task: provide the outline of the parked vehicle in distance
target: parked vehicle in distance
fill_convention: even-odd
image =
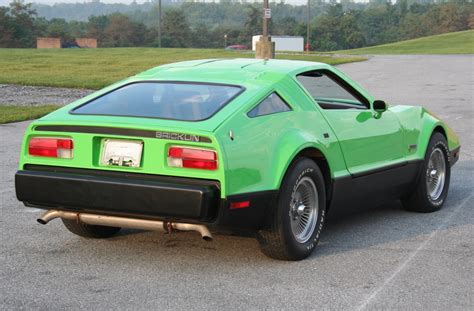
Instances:
[[[286,260],[299,260],[309,256],[317,244],[328,212],[338,207],[400,199],[408,211],[431,212],[439,210],[446,200],[450,179],[450,168],[458,160],[460,148],[459,138],[443,121],[422,107],[408,106],[390,106],[374,97],[339,70],[326,64],[300,61],[240,59],[224,60],[213,59],[182,62],[154,68],[107,87],[31,123],[26,131],[15,181],[17,196],[25,205],[49,210],[37,220],[43,224],[60,217],[68,230],[82,237],[105,238],[112,236],[124,227],[166,231],[183,230],[198,231],[206,241],[212,239],[211,231],[255,233],[263,252],[271,257]]]
[[[231,45],[224,48],[227,50],[246,50],[248,49],[247,46],[243,45]]]

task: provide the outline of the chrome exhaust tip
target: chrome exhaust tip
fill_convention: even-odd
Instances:
[[[103,215],[86,213],[81,213],[56,210],[49,210],[36,220],[37,222],[44,225],[57,218],[76,220],[85,224],[118,227],[147,230],[169,232],[169,229],[174,229],[182,231],[194,231],[199,232],[205,241],[212,241],[213,239],[212,235],[209,230],[205,225],[182,223],[170,222],[166,222],[155,220],[151,220]]]
[[[212,235],[207,227],[203,225],[192,224],[182,223],[171,223],[172,228],[177,230],[184,231],[196,231],[200,233],[203,239],[204,240],[209,242],[213,240]]]
[[[65,212],[63,212],[56,210],[50,210],[46,212],[41,216],[41,217],[37,219],[37,222],[43,225],[45,225],[51,221],[52,220],[61,217],[61,214]]]

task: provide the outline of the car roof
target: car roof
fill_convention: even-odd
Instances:
[[[158,80],[191,81],[208,82],[234,84],[246,86],[258,84],[271,84],[277,82],[290,74],[296,73],[308,70],[323,69],[330,67],[329,65],[323,63],[291,60],[281,60],[271,59],[269,60],[245,58],[240,58],[236,59],[209,59],[178,62],[160,66],[150,69],[135,76],[136,79],[143,80]]]

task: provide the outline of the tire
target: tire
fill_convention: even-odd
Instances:
[[[76,220],[62,219],[64,226],[72,233],[79,236],[86,238],[97,238],[99,239],[104,238],[108,238],[113,236],[120,231],[121,228],[117,227],[113,227],[96,225],[90,225],[78,222]]]
[[[402,200],[403,205],[406,210],[415,212],[428,213],[437,211],[441,209],[446,199],[448,193],[450,180],[450,174],[449,151],[446,139],[441,133],[435,132],[430,139],[423,164],[414,191],[406,198]]]
[[[291,165],[284,178],[281,186],[276,205],[269,216],[267,225],[257,233],[257,238],[259,242],[262,252],[271,258],[283,260],[301,260],[309,256],[317,245],[324,224],[326,209],[326,200],[324,179],[320,170],[316,163],[307,158],[299,158]]]

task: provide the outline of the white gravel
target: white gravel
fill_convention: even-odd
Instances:
[[[52,87],[40,87],[16,85],[12,85],[0,84],[0,105],[22,105],[26,106],[33,105],[38,105],[53,104],[64,105],[72,102],[93,92],[93,90],[85,89],[56,88]]]

